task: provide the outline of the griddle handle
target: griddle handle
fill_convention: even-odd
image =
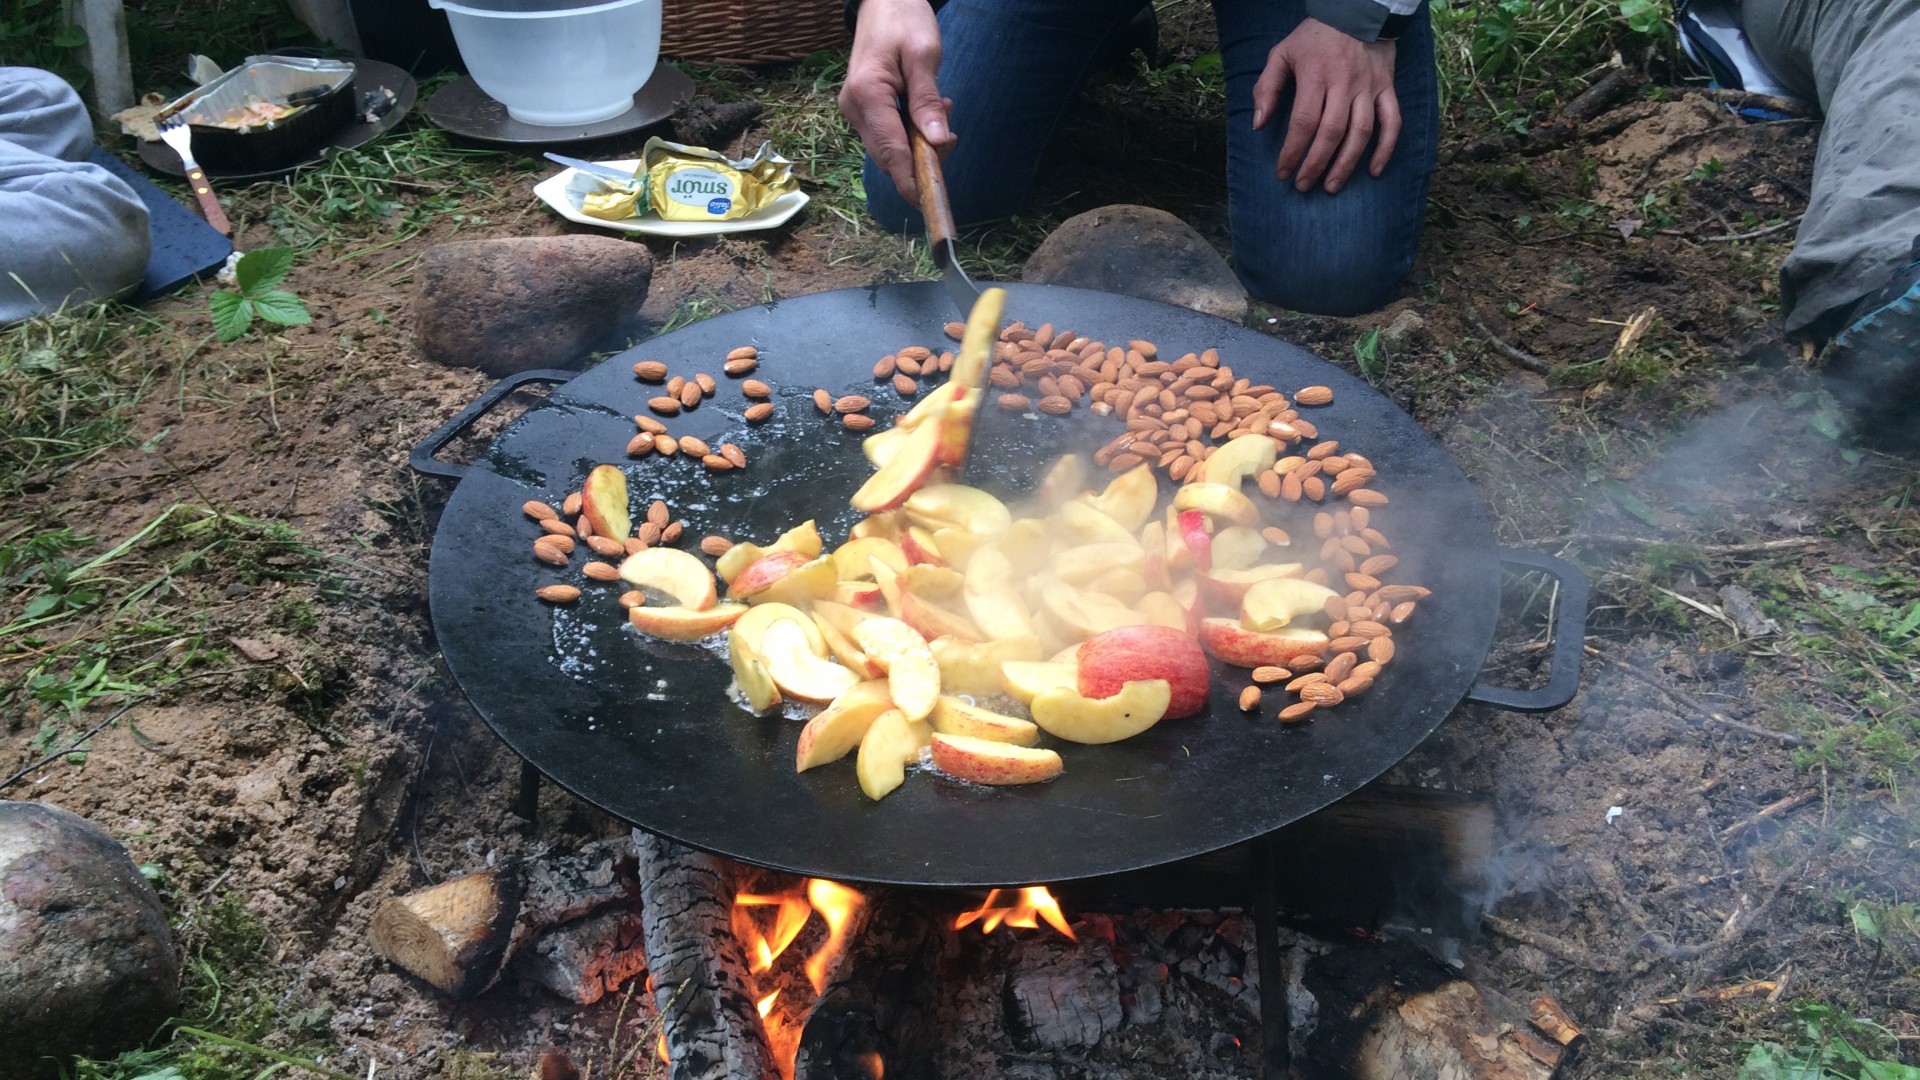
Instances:
[[[1515,689],[1483,681],[1476,682],[1467,694],[1467,701],[1519,712],[1544,712],[1559,708],[1571,701],[1579,687],[1590,586],[1583,572],[1566,560],[1535,552],[1501,547],[1499,557],[1504,567],[1543,572],[1553,578],[1560,587],[1553,624],[1553,651],[1548,683],[1536,689]]]
[[[539,382],[558,384],[571,380],[579,372],[559,369],[535,369],[514,374],[501,379],[455,416],[426,437],[409,452],[409,466],[418,473],[459,481],[470,471],[471,466],[441,462],[434,456],[463,431],[516,389],[528,383]]]

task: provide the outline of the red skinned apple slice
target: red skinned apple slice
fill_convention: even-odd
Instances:
[[[1077,590],[1060,582],[1050,582],[1042,587],[1042,598],[1046,609],[1070,634],[1084,639],[1116,627],[1147,623],[1147,616],[1105,594]]]
[[[962,641],[956,638],[937,638],[928,644],[939,666],[943,693],[981,695],[1005,693],[1002,666],[1006,661],[1037,661],[1043,656],[1037,637],[1028,636],[978,643]]]
[[[595,535],[623,542],[631,536],[631,520],[628,499],[628,487],[625,475],[617,466],[604,464],[596,466],[589,472],[582,489],[581,512]]]
[[[750,604],[783,603],[803,607],[812,600],[828,599],[836,595],[838,581],[831,559],[823,556],[805,562],[794,568],[767,588],[749,598]]]
[[[1043,782],[1059,775],[1063,770],[1063,764],[1059,754],[1051,750],[1037,749],[962,735],[949,735],[936,732],[931,739],[933,765],[939,770],[957,779],[986,785],[1009,786]]]
[[[1263,633],[1246,630],[1235,619],[1219,618],[1205,618],[1201,625],[1201,642],[1208,653],[1226,662],[1244,667],[1283,666],[1296,656],[1311,652],[1322,652],[1328,642],[1327,635],[1314,631],[1289,628],[1278,633]]]
[[[886,465],[897,452],[909,428],[903,419],[895,426],[880,430],[862,440],[862,452],[876,468]]]
[[[906,765],[916,760],[931,734],[925,723],[909,721],[898,709],[888,709],[872,720],[860,742],[856,762],[856,775],[863,792],[872,800],[882,799],[904,781]]]
[[[1204,573],[1211,569],[1212,522],[1208,515],[1199,510],[1177,511],[1170,507],[1169,514],[1173,516],[1174,526],[1169,538],[1169,565],[1178,568],[1188,564]]]
[[[736,683],[747,700],[749,708],[755,713],[764,714],[781,704],[783,699],[766,669],[764,660],[749,642],[740,637],[737,621],[729,633],[729,657]]]
[[[1100,495],[1091,499],[1091,506],[1106,514],[1128,530],[1138,530],[1151,517],[1159,492],[1156,478],[1151,465],[1143,463],[1114,478]]]
[[[965,736],[1021,746],[1034,746],[1038,741],[1040,732],[1037,726],[1029,721],[984,709],[955,697],[941,696],[929,720],[936,734]]]
[[[1232,526],[1217,532],[1213,537],[1211,548],[1212,571],[1244,569],[1256,565],[1268,544],[1255,529],[1244,526]]]
[[[933,484],[921,488],[910,495],[903,507],[909,517],[928,528],[955,527],[983,536],[993,536],[1005,531],[1012,523],[1011,513],[1002,501],[986,491],[965,484]]]
[[[1010,696],[1028,705],[1041,693],[1050,689],[1075,687],[1077,683],[1077,665],[1057,662],[1027,661],[1008,661],[1002,664],[1002,686]]]
[[[878,560],[870,560],[870,567],[873,571],[875,580],[883,596],[887,612],[897,617],[901,609],[901,597],[903,590],[899,575],[888,565]]]
[[[1166,680],[1170,689],[1170,699],[1164,710],[1167,717],[1191,716],[1205,707],[1210,683],[1209,661],[1198,643],[1181,629],[1158,625],[1121,627],[1093,637],[1079,647],[1077,691],[1088,698],[1107,698],[1121,692],[1127,684],[1143,680]]]
[[[1167,556],[1166,528],[1157,521],[1150,521],[1143,527],[1141,535],[1144,558],[1141,572],[1150,589],[1165,591],[1171,587],[1171,578]]]
[[[747,599],[765,592],[787,575],[811,561],[810,557],[798,551],[786,550],[769,552],[745,566],[730,580],[727,595],[728,599]],[[658,551],[677,551],[677,549],[650,548],[634,556],[629,556],[629,560]]]
[[[630,623],[639,631],[661,639],[679,641],[696,641],[726,629],[749,609],[745,604],[722,603],[701,611],[681,606],[661,606],[641,605],[629,609]]]
[[[924,637],[904,621],[875,615],[863,621],[851,631],[854,641],[870,659],[887,671],[892,700],[908,720],[922,720],[929,715],[940,692],[940,669]]]
[[[928,530],[919,525],[910,525],[902,534],[901,547],[907,558],[909,565],[922,564],[944,566],[945,562],[941,557],[937,544]]]
[[[899,584],[904,591],[914,593],[926,598],[942,602],[959,596],[964,584],[964,574],[949,567],[924,564],[917,564],[909,567],[907,571],[899,575]]]
[[[1031,705],[1034,721],[1041,729],[1058,738],[1077,743],[1098,745],[1120,741],[1145,731],[1165,716],[1171,699],[1171,688],[1165,679],[1128,681],[1115,695],[1103,698],[1089,698],[1070,688],[1056,688],[1038,693]]]
[[[850,638],[816,610],[813,621],[826,645],[826,651],[837,661],[851,670],[870,679],[880,679],[885,673],[864,654]]]
[[[927,482],[936,465],[943,422],[930,422],[914,427],[902,441],[896,454],[857,490],[851,501],[853,508],[866,514],[900,507],[918,489]]]
[[[1200,578],[1201,589],[1209,603],[1221,609],[1238,611],[1247,592],[1253,585],[1261,581],[1299,576],[1304,568],[1299,563],[1273,563],[1259,565],[1242,570],[1219,570]]]
[[[977,642],[984,635],[963,616],[917,594],[909,589],[902,592],[900,618],[928,641],[941,637],[950,637]]]
[[[652,547],[626,557],[618,567],[621,580],[674,597],[679,606],[698,611],[712,608],[718,598],[713,574],[699,558],[687,552],[674,548]]]
[[[874,720],[892,708],[885,680],[870,680],[855,685],[839,696],[821,712],[812,717],[803,728],[796,749],[796,772],[803,772],[820,765],[838,760],[858,747]]]
[[[944,562],[955,569],[963,571],[975,553],[989,542],[989,538],[953,527],[936,529],[932,534],[932,539]]]
[[[823,549],[823,542],[814,520],[809,519],[781,534],[769,548],[768,551],[797,551],[810,559],[820,556]]]
[[[964,577],[963,598],[968,611],[983,636],[996,640],[1031,637],[1034,629],[1027,606],[1015,590],[1012,565],[1002,550],[992,545],[976,551],[969,563]]]
[[[877,583],[850,581],[843,580],[837,583],[833,599],[839,603],[866,611],[881,611],[885,606],[885,599]]]
[[[851,638],[854,627],[865,620],[875,617],[875,613],[835,601],[821,600],[812,603],[810,610],[823,621],[830,624],[841,633]]]
[[[882,537],[865,537],[850,540],[835,550],[832,555],[837,575],[840,579],[849,581],[870,580],[874,575],[868,560],[877,558],[899,572],[904,572],[909,564],[907,556],[900,544]]]
[[[922,398],[895,422],[895,429],[910,430],[928,420],[940,418],[956,399],[964,387],[955,381],[949,381]]]
[[[730,631],[730,640],[745,640],[754,652],[763,655],[762,641],[766,627],[783,619],[794,621],[806,631],[809,645],[816,654],[824,656],[828,653],[827,641],[814,624],[814,619],[798,608],[784,603],[766,603],[754,606],[733,625]]]
[[[1087,482],[1087,467],[1085,459],[1076,454],[1068,454],[1057,460],[1048,470],[1035,492],[1034,501],[1044,512],[1054,510],[1085,490]]]
[[[784,695],[810,702],[830,702],[861,680],[854,672],[813,652],[807,633],[812,627],[783,619],[770,624],[762,634],[761,643],[765,665],[775,684]]]
[[[1039,572],[1047,566],[1052,548],[1046,525],[1035,519],[1023,519],[1017,521],[1004,533],[996,539],[994,545],[1007,557],[1017,577],[1023,577]]]
[[[1220,521],[1242,526],[1256,526],[1260,519],[1257,506],[1237,488],[1215,483],[1188,483],[1176,490],[1173,505],[1178,511],[1200,510]]]
[[[753,543],[737,543],[716,560],[716,571],[722,581],[730,585],[748,566],[757,561],[766,554],[766,550]]]
[[[1276,631],[1306,617],[1322,617],[1327,600],[1339,595],[1332,589],[1300,578],[1283,577],[1257,582],[1251,586],[1242,598],[1241,623],[1245,629],[1263,632]]]
[[[1224,485],[1236,489],[1248,478],[1273,466],[1278,456],[1278,443],[1266,434],[1253,433],[1241,436],[1221,445],[1202,465],[1202,478],[1205,482]]]

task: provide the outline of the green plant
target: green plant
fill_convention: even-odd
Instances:
[[[54,0],[12,0],[11,4],[0,0],[0,54],[6,64],[38,67],[53,71],[75,86],[84,86],[89,74],[75,59],[73,50],[88,43],[88,37],[84,29],[70,22],[64,5]]]
[[[1353,343],[1352,349],[1361,372],[1368,377],[1376,377],[1385,373],[1386,367],[1386,354],[1381,341],[1381,328],[1376,326],[1371,328]]]
[[[1805,1028],[1792,1048],[1765,1041],[1753,1043],[1740,1067],[1739,1080],[1920,1080],[1920,1070],[1880,1055],[1898,1054],[1896,1037],[1878,1025],[1863,1019],[1852,1018],[1827,1005],[1810,1002],[1799,1004],[1794,1011]],[[1864,1051],[1854,1044],[1863,1043],[1870,1049]]]
[[[220,341],[235,341],[247,332],[256,317],[282,326],[303,325],[312,321],[304,301],[291,292],[276,287],[290,274],[294,258],[293,249],[284,247],[257,250],[243,255],[234,267],[236,289],[216,291],[208,300]]]

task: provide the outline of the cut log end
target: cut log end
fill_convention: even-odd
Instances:
[[[375,914],[370,931],[372,943],[379,954],[444,993],[457,998],[473,996],[494,984],[512,940],[520,893],[518,874],[490,870],[453,879],[428,889],[385,901]]]

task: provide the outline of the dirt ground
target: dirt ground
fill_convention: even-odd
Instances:
[[[1463,946],[1466,974],[1515,998],[1554,992],[1594,1038],[1564,1076],[1733,1076],[1751,1040],[1795,1041],[1794,1002],[1821,1001],[1892,1031],[1908,1063],[1920,1063],[1914,945],[1864,937],[1849,914],[1859,900],[1902,904],[1916,887],[1910,759],[1872,757],[1846,729],[1911,714],[1913,670],[1845,664],[1845,638],[1805,620],[1760,637],[1725,615],[1729,585],[1796,610],[1783,581],[1842,583],[1832,567],[1911,573],[1913,462],[1858,451],[1822,433],[1820,398],[1778,326],[1774,276],[1793,231],[1725,241],[1803,210],[1817,126],[1805,121],[1741,122],[1699,95],[1633,101],[1640,119],[1596,141],[1440,168],[1417,280],[1391,309],[1352,321],[1257,311],[1253,324],[1364,374],[1429,429],[1473,477],[1507,544],[1575,558],[1595,581],[1583,691],[1571,706],[1539,716],[1465,707],[1389,779],[1491,795],[1503,823],[1486,933]],[[447,487],[406,470],[408,448],[486,387],[485,377],[425,362],[409,337],[413,259],[439,239],[573,232],[527,194],[534,166],[503,156],[478,160],[499,193],[480,213],[365,256],[327,250],[301,261],[289,283],[315,312],[313,325],[216,344],[202,291],[154,304],[143,348],[155,378],[134,419],[133,449],[101,455],[22,494],[22,516],[115,542],[178,502],[290,525],[313,551],[265,550],[260,573],[230,580],[175,577],[214,652],[199,676],[133,708],[93,740],[83,763],[42,766],[3,793],[53,802],[103,823],[164,873],[171,906],[190,915],[235,898],[265,931],[264,976],[278,991],[279,1045],[330,1048],[333,1067],[403,1080],[493,1067],[524,1076],[540,1047],[617,1041],[616,1001],[581,1010],[514,980],[472,1003],[447,1003],[372,955],[365,937],[383,899],[541,845],[568,846],[623,826],[547,787],[536,828],[513,814],[519,764],[476,718],[437,660],[426,604],[427,547]],[[645,314],[662,325],[696,301],[710,311],[910,274],[900,243],[818,211],[764,237],[649,244],[659,264]],[[1208,174],[1153,191],[1150,176],[1090,185],[1068,166],[1071,145],[1048,160],[1040,201],[1055,216],[1121,199],[1164,205],[1222,241],[1225,216]],[[1516,580],[1491,674],[1517,682],[1539,677],[1540,601]],[[241,248],[272,245],[278,186],[263,183],[232,197]],[[1160,129],[1095,97],[1070,120],[1079,142],[1124,125],[1146,140]],[[1,773],[34,760],[45,715],[17,715],[0,732]],[[1186,131],[1199,171],[1217,169],[1219,131]],[[1622,321],[1651,307],[1653,327],[1635,348],[1614,352]],[[1546,362],[1552,377],[1525,370],[1488,343],[1489,333]],[[1207,1075],[1253,1075],[1251,1058],[1209,1065]],[[1101,1075],[1166,1075],[1166,1063]],[[1355,346],[1383,327],[1370,358]],[[763,125],[741,141],[783,137]]]

